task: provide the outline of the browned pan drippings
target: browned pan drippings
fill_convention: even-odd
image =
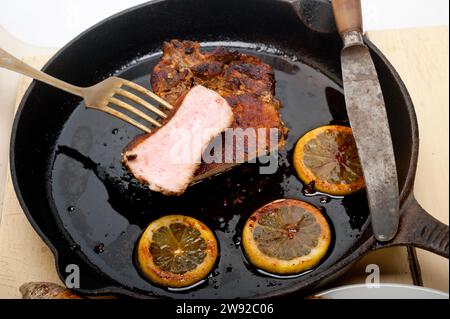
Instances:
[[[285,150],[280,153],[278,172],[272,175],[259,175],[259,164],[244,164],[228,172],[190,187],[185,194],[177,198],[169,197],[150,192],[135,181],[121,164],[121,151],[140,131],[95,111],[85,110],[82,105],[78,106],[65,125],[57,142],[57,150],[50,179],[51,193],[56,205],[55,213],[77,245],[75,249],[82,253],[108,276],[122,285],[150,295],[186,298],[199,297],[245,297],[266,293],[279,288],[293,286],[335,263],[350,251],[363,234],[367,226],[367,210],[364,192],[343,198],[331,199],[321,196],[306,197],[302,192],[304,186],[296,176],[292,163],[292,150],[298,138],[311,129],[326,124],[347,124],[344,102],[340,87],[323,74],[300,62],[295,62],[284,56],[240,48],[242,52],[258,56],[275,69],[276,93],[282,104],[281,115],[289,131]],[[256,209],[279,198],[292,198],[306,201],[320,208],[332,225],[333,241],[327,257],[315,270],[290,279],[273,277],[259,272],[246,261],[241,245],[241,231],[246,220]],[[181,291],[170,290],[154,286],[144,279],[135,267],[133,253],[136,243],[145,227],[153,220],[165,214],[179,214],[191,216],[202,221],[214,231],[219,243],[219,261],[209,278],[197,287]],[[159,60],[160,55],[154,55],[119,72],[120,76],[149,87],[148,77],[152,68]]]

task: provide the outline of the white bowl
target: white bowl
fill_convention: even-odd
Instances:
[[[417,286],[397,284],[381,284],[377,287],[362,284],[358,285],[352,285],[335,288],[316,294],[317,297],[336,299],[449,299],[449,294],[439,291],[427,288]]]

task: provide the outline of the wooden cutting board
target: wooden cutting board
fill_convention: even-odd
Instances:
[[[448,223],[448,191],[449,185],[448,174],[448,107],[449,103],[448,90],[448,28],[435,28],[369,32],[368,35],[387,56],[400,73],[410,92],[414,101],[420,125],[421,148],[416,185],[416,195],[420,203],[432,214],[444,222]],[[11,178],[8,172],[5,188],[5,194],[0,227],[0,298],[20,298],[18,287],[27,281],[48,281],[60,283],[54,264],[54,259],[50,251],[34,231],[21,210],[11,183]],[[364,283],[367,275],[366,270],[367,265],[374,264],[379,266],[381,274],[381,282],[401,283],[412,284],[409,255],[404,247],[397,247],[369,254],[352,267],[339,281],[331,285],[335,286],[354,283]],[[418,254],[425,286],[447,291],[449,282],[448,275],[449,269],[448,260],[419,250]],[[37,67],[42,66],[49,57],[30,57],[25,61]],[[22,80],[17,93],[19,101],[29,83],[29,80]]]
[[[420,142],[418,168],[415,183],[415,195],[419,203],[430,213],[435,217],[448,225],[449,221],[449,35],[448,26],[438,28],[424,28],[391,32],[380,31],[370,32],[369,36],[377,45],[395,67],[401,76],[413,100],[419,124]],[[420,250],[417,251],[424,285],[430,287],[449,292],[449,263],[448,259]]]

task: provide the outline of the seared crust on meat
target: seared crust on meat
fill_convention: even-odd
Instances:
[[[199,43],[190,41],[183,41],[174,40],[164,43],[162,60],[155,67],[152,74],[151,83],[154,92],[171,103],[175,102],[181,94],[187,91],[192,87],[199,84],[216,91],[226,98],[232,98],[246,93],[257,96],[263,103],[271,103],[273,107],[278,109],[280,105],[279,101],[275,98],[275,81],[272,67],[263,63],[260,59],[234,51],[229,51],[221,47],[211,52],[201,52]]]

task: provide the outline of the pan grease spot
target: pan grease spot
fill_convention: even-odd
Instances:
[[[94,249],[95,253],[99,254],[103,253],[105,249],[105,245],[102,243],[98,244]]]

